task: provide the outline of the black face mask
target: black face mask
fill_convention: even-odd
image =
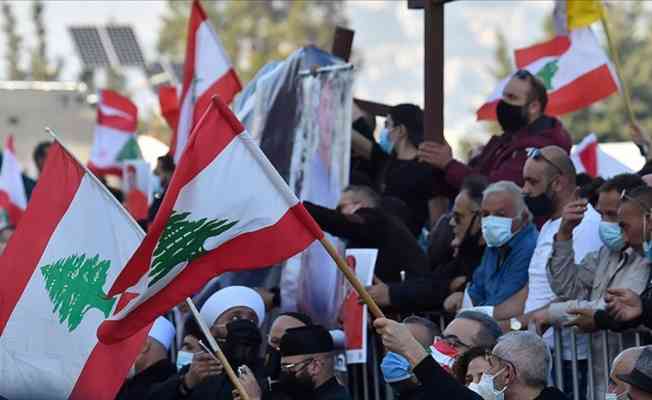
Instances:
[[[265,371],[267,376],[274,380],[278,379],[280,373],[281,365],[281,354],[279,350],[275,348],[268,344],[266,352],[265,361]]]
[[[480,248],[479,241],[483,231],[479,228],[477,233],[471,233],[471,230],[479,214],[475,212],[469,226],[467,228],[463,238],[459,246],[459,250],[458,254],[470,254],[476,251]]]
[[[227,334],[223,350],[227,358],[235,369],[242,365],[246,365],[253,370],[257,364],[259,349],[262,342],[262,337],[256,324],[249,320],[242,319],[229,322],[226,326],[227,330]]]
[[[505,132],[515,132],[528,125],[528,119],[525,111],[526,111],[527,104],[522,106],[512,105],[501,99],[498,103],[496,111],[499,124]]]
[[[279,378],[279,389],[293,399],[304,399],[314,393],[315,389],[314,383],[308,375],[300,376],[295,372],[281,371]]]

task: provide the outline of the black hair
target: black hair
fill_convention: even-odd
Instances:
[[[528,93],[528,103],[534,100],[538,100],[541,106],[541,113],[544,113],[548,103],[548,99],[547,90],[544,83],[541,79],[525,70],[521,70],[515,74],[515,78],[522,80],[527,80],[530,84],[531,87]],[[519,73],[523,71],[528,73]]]
[[[48,141],[44,141],[37,144],[33,152],[33,159],[35,163],[38,163],[38,160],[45,158],[48,149],[52,143]]]
[[[652,212],[652,188],[646,185],[644,186],[640,186],[626,193],[628,195],[621,201],[626,202],[633,199],[637,205],[641,208],[644,213],[648,213]]]
[[[476,336],[472,345],[492,347],[497,343],[498,338],[502,335],[502,331],[495,319],[481,312],[468,310],[460,312],[456,317],[456,319],[465,319],[477,322],[481,325],[481,329]]]
[[[484,357],[487,353],[491,351],[491,347],[478,346],[480,347],[473,347],[464,353],[459,356],[455,362],[452,369],[453,375],[458,381],[460,383],[467,386],[466,377],[470,363],[475,359],[479,357]]]
[[[403,125],[406,129],[408,134],[408,138],[412,144],[416,147],[424,140],[423,123],[423,112],[421,108],[413,104],[400,104],[390,108],[389,115],[390,115],[395,126]]]
[[[173,156],[171,154],[168,154],[161,156],[157,159],[163,169],[168,172],[174,172],[175,168],[175,164]]]
[[[620,194],[624,189],[628,194],[637,187],[646,186],[646,185],[641,176],[636,174],[624,173],[615,176],[611,178],[606,181],[600,186],[599,191],[601,193],[613,191],[615,190]]]
[[[428,330],[428,334],[430,338],[428,345],[431,344],[436,336],[441,336],[441,331],[437,325],[429,319],[414,315],[412,315],[405,318],[402,322],[405,324],[413,324],[422,326]]]
[[[191,316],[185,321],[183,329],[184,328],[183,332],[184,336],[189,335],[193,335],[196,339],[200,340],[203,338],[203,334],[198,324],[195,319]]]
[[[465,191],[474,203],[481,204],[483,197],[483,193],[487,187],[489,182],[487,178],[481,175],[468,175],[464,180],[460,188],[460,192]]]

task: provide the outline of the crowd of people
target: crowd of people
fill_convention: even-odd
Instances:
[[[612,399],[652,399],[652,348],[632,346],[621,352],[618,333],[652,325],[652,191],[648,165],[640,173],[624,173],[605,180],[578,174],[570,157],[571,137],[558,119],[546,115],[547,95],[544,83],[526,71],[519,71],[510,79],[496,108],[502,132],[476,151],[467,164],[454,158],[449,144],[424,141],[423,112],[417,105],[403,104],[391,107],[378,136],[375,116],[356,108],[352,129],[350,186],[344,190],[336,210],[305,202],[305,206],[323,230],[344,240],[349,248],[378,248],[374,283],[366,290],[389,318],[374,319],[372,329],[381,344],[378,365],[367,366],[378,371],[394,397],[404,400],[432,398],[437,395],[458,399],[564,399],[572,397],[574,379],[578,382],[579,398]],[[301,312],[282,312],[279,288],[221,287],[212,283],[196,299],[202,318],[236,372],[248,399],[349,399],[358,394],[345,373],[336,368],[335,356],[343,352],[340,336]],[[154,322],[146,341],[117,399],[241,399],[245,396],[233,385],[187,306],[181,304]],[[160,190],[155,197],[147,219],[138,221],[145,229],[154,217],[175,169],[171,156],[162,156],[155,170]],[[40,171],[47,152],[48,143],[38,145],[33,158]],[[0,227],[0,252],[15,229],[6,223]],[[612,361],[611,371],[605,371],[601,362],[588,366],[589,357]],[[564,327],[560,340],[554,341],[553,327]],[[28,197],[35,183],[24,177]],[[553,367],[554,356],[562,360]]]

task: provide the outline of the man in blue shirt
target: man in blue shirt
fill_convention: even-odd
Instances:
[[[481,306],[496,306],[507,301],[524,287],[528,281],[528,269],[536,244],[538,233],[535,226],[531,221],[532,217],[524,201],[521,189],[512,182],[502,181],[491,184],[484,192],[481,208],[482,218],[482,231],[484,240],[487,244],[480,264],[474,273],[472,281],[468,287],[467,292],[472,304],[460,304],[459,298],[449,301],[447,305],[448,311],[457,311],[460,307]]]

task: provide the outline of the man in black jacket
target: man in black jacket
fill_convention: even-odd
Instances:
[[[374,321],[374,326],[382,337],[383,343],[388,350],[404,355],[413,367],[413,371],[424,387],[429,398],[448,398],[462,400],[476,400],[485,398],[494,398],[498,394],[504,394],[505,400],[567,400],[566,396],[554,387],[546,387],[548,368],[551,362],[551,356],[543,340],[535,334],[528,332],[512,332],[501,337],[491,353],[486,354],[490,367],[483,375],[485,383],[477,386],[466,388],[453,377],[444,371],[410,333],[405,325],[385,318],[379,318]]]
[[[459,194],[455,200],[452,216],[449,223],[453,228],[454,237],[450,245],[454,249],[455,257],[451,260],[441,265],[425,276],[390,284],[378,283],[368,288],[369,293],[381,307],[389,306],[401,312],[411,312],[425,310],[438,310],[443,308],[444,301],[451,293],[464,290],[464,286],[472,277],[476,267],[480,264],[485,246],[481,230],[481,222],[480,207],[484,191],[487,185],[486,178],[473,176],[466,179]]]
[[[425,274],[428,269],[427,257],[410,231],[397,217],[380,208],[380,198],[371,188],[364,186],[351,186],[343,191],[337,210],[328,209],[309,202],[304,202],[304,206],[318,223],[324,231],[347,240],[347,248],[375,248],[379,250],[376,264],[375,273],[380,280],[388,282],[398,282],[401,278],[400,271],[404,270],[411,277]]]
[[[141,352],[136,359],[134,366],[135,375],[124,383],[115,400],[140,400],[144,398],[149,391],[152,385],[166,380],[177,373],[176,368],[168,358],[168,351],[175,337],[175,329],[171,322],[163,317],[158,317],[151,329]]]

